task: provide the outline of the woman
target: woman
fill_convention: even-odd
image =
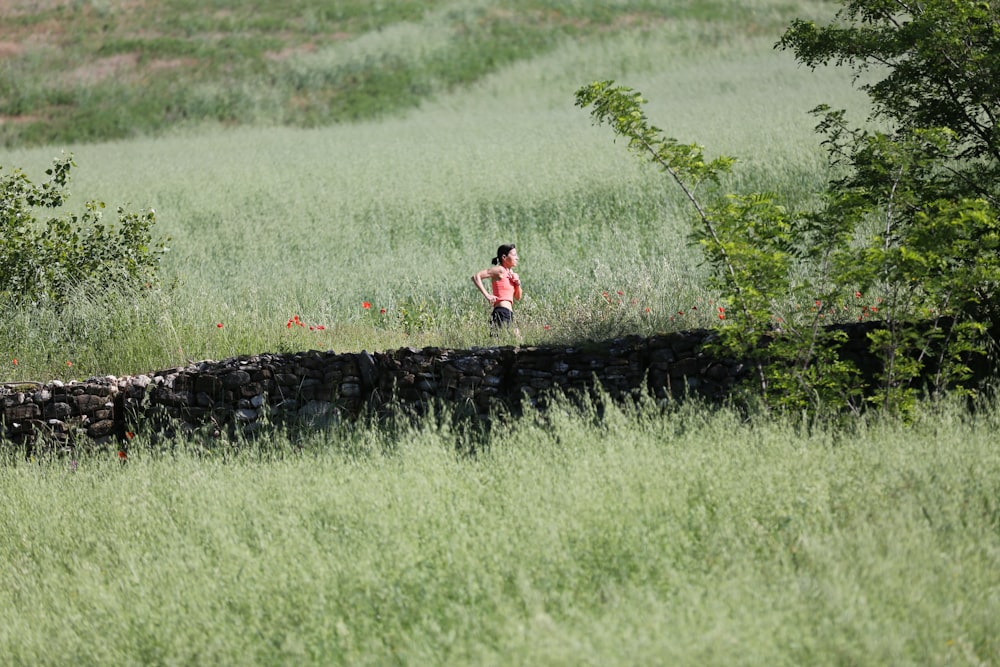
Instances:
[[[513,325],[513,300],[521,300],[522,292],[521,283],[518,276],[512,269],[517,266],[518,260],[517,252],[514,244],[502,245],[498,248],[496,256],[492,260],[492,267],[478,272],[472,276],[472,280],[480,292],[492,306],[490,321],[491,330],[495,333],[502,327]],[[492,294],[486,290],[483,282],[488,278],[491,282]]]

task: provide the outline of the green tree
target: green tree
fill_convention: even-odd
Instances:
[[[793,409],[829,407],[861,410],[865,400],[885,411],[905,412],[920,392],[961,386],[971,376],[970,357],[985,354],[1000,322],[1000,223],[996,212],[1000,187],[1000,133],[995,122],[1000,112],[1000,26],[995,3],[936,0],[914,3],[885,0],[848,0],[830,27],[796,20],[778,43],[810,67],[830,63],[853,68],[858,77],[871,75],[873,82],[860,86],[871,96],[873,112],[869,128],[852,126],[843,110],[815,109],[832,165],[840,168],[815,211],[789,212],[772,193],[741,194],[702,201],[693,197],[697,184],[732,168],[731,157],[705,163],[699,146],[684,146],[647,122],[639,93],[605,80],[577,90],[577,105],[592,108],[593,118],[628,139],[630,149],[660,166],[681,186],[696,210],[695,234],[714,270],[714,284],[735,307],[720,329],[722,348],[755,363],[765,403]],[[854,319],[871,321],[869,354],[880,362],[878,372],[868,378],[842,354],[843,324]]]
[[[1000,3],[959,0],[845,0],[829,26],[797,19],[785,32],[777,47],[792,50],[798,61],[812,68],[830,64],[850,67],[872,102],[871,129],[850,125],[844,111],[821,106],[816,111],[832,163],[844,169],[827,190],[827,206],[812,215],[817,227],[830,227],[838,220],[840,240],[833,255],[841,276],[866,291],[883,293],[885,329],[875,334],[874,344],[891,352],[880,399],[887,401],[891,392],[910,385],[914,374],[930,360],[938,370],[959,378],[969,374],[956,351],[983,350],[1000,332],[997,211],[1000,199]],[[945,340],[936,357],[927,355],[929,336]],[[912,322],[930,319],[934,326],[916,337]],[[908,346],[912,363],[894,364]]]
[[[853,367],[836,356],[836,344],[844,339],[844,333],[823,328],[824,308],[797,310],[794,306],[804,300],[817,306],[829,302],[825,294],[817,299],[817,289],[833,290],[822,267],[831,265],[820,256],[820,275],[796,271],[805,256],[801,248],[808,245],[801,216],[785,209],[773,192],[723,196],[715,189],[698,188],[705,183],[718,184],[722,175],[731,170],[736,160],[725,155],[708,162],[700,145],[680,143],[649,122],[641,107],[645,102],[640,93],[610,81],[600,81],[581,88],[576,92],[576,105],[590,109],[596,123],[610,125],[615,133],[628,139],[630,151],[660,167],[682,189],[696,213],[691,238],[701,246],[712,271],[712,286],[721,293],[718,351],[753,364],[758,395],[767,406],[797,409],[827,405],[860,409],[858,386],[851,381],[857,374]]]
[[[793,51],[797,60],[810,67],[829,64],[852,67],[859,81],[863,75],[872,79],[860,86],[872,100],[873,118],[890,123],[889,135],[905,141],[914,131],[936,128],[946,132],[951,140],[941,146],[932,172],[924,174],[923,202],[941,198],[984,198],[996,207],[1000,193],[1000,66],[1000,4],[996,1],[944,0],[846,0],[831,24],[822,27],[811,21],[794,20],[777,45]],[[861,143],[852,151],[837,150],[837,154],[855,168],[856,183],[874,176],[865,168],[864,135],[853,134]],[[844,129],[834,122],[825,129]],[[830,139],[844,138],[844,134],[834,133]]]
[[[40,185],[31,182],[25,173],[18,169],[0,177],[0,305],[30,303],[61,308],[71,296],[114,289],[134,292],[157,285],[160,259],[167,250],[164,241],[154,241],[152,236],[155,214],[152,210],[137,212],[117,208],[117,224],[106,224],[103,219],[104,202],[87,200],[82,213],[65,213],[42,221],[38,217],[39,211],[62,209],[66,203],[71,170],[75,165],[70,155],[53,161],[53,166],[45,171],[49,179]]]

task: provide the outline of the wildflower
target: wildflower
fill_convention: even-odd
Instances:
[[[684,312],[682,311],[677,311],[677,315],[683,316],[684,314]]]
[[[362,306],[362,308],[367,310],[371,308],[371,303],[367,301],[363,301]]]
[[[119,462],[124,464],[127,461],[128,457],[126,451],[122,450],[118,450],[117,454],[118,456]]]
[[[134,433],[130,431],[126,431],[125,434],[125,438],[128,439],[132,439],[136,436],[135,435]]]
[[[623,296],[624,294],[624,292],[619,290],[617,293],[619,296]]]
[[[12,363],[15,367],[16,366],[18,365],[18,361],[15,357],[12,361]]]
[[[863,295],[859,292],[861,291],[855,291],[854,294],[855,298],[861,298],[862,296]]]
[[[223,323],[219,322],[216,325],[217,328],[223,328]]]
[[[644,312],[647,313],[651,313],[651,308],[649,307],[645,307]]]
[[[72,361],[68,360],[66,362],[66,366],[68,367],[72,367],[73,364]]]
[[[325,330],[325,325],[317,325],[316,328],[316,330],[320,331]]]
[[[543,325],[543,330],[547,330],[546,331],[551,329],[551,326],[549,325]]]
[[[385,315],[387,312],[386,308],[382,307],[379,311],[381,315]]]

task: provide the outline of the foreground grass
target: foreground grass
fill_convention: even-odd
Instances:
[[[445,420],[398,432],[365,428],[316,435],[298,447],[280,439],[233,453],[222,445],[156,454],[138,449],[125,467],[96,454],[70,460],[10,461],[1,468],[0,579],[0,651],[10,664],[638,664],[996,664],[1000,659],[1000,453],[995,443],[996,410],[972,418],[951,408],[914,423],[806,430],[789,423],[742,423],[732,414],[684,408],[664,415],[650,406],[632,415],[612,409],[599,421],[591,410],[554,409],[546,418],[528,416],[478,438],[447,428]],[[457,454],[475,445],[478,455]]]

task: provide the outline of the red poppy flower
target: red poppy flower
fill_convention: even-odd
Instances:
[[[15,357],[12,361],[13,365],[18,365],[18,361]]]
[[[380,309],[380,314],[384,315],[388,311],[384,307]]]
[[[218,328],[223,328],[223,323],[220,322],[216,324],[217,329]]]
[[[362,306],[363,309],[367,309],[366,310],[371,308],[371,303],[367,301],[363,301]]]

